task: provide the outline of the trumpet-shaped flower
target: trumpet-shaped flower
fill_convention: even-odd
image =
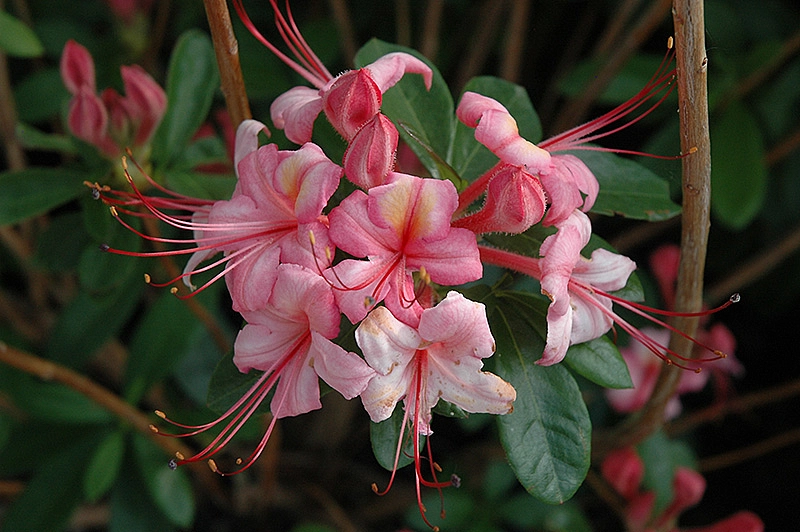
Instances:
[[[496,375],[482,371],[482,359],[493,355],[495,346],[482,304],[470,301],[457,292],[451,292],[437,306],[422,310],[417,327],[410,326],[394,317],[386,307],[377,307],[362,321],[356,332],[356,340],[370,366],[377,372],[360,396],[373,423],[389,419],[399,401],[404,401],[405,413],[391,480],[384,493],[390,488],[396,471],[406,428],[411,427],[413,440],[417,495],[421,514],[425,520],[425,511],[420,499],[420,485],[438,488],[449,486],[452,482],[430,481],[423,478],[419,446],[419,435],[431,435],[431,410],[440,399],[451,402],[469,412],[481,412],[503,414],[510,412],[516,396],[514,388]]]
[[[339,333],[340,315],[328,283],[315,272],[295,264],[280,264],[268,302],[259,309],[243,311],[247,323],[236,338],[233,362],[242,373],[255,369],[264,372],[249,390],[226,412],[216,421],[200,426],[188,426],[169,421],[177,426],[191,430],[178,436],[189,436],[205,431],[228,420],[224,428],[204,450],[189,458],[179,456],[175,466],[207,459],[213,470],[219,470],[211,457],[227,444],[234,435],[274,389],[270,407],[273,417],[261,441],[251,455],[245,460],[237,460],[237,473],[249,467],[262,452],[271,434],[277,419],[298,415],[321,408],[319,377],[349,400],[361,394],[375,373],[359,356],[343,349],[332,341]]]
[[[93,60],[87,49],[70,39],[64,47],[60,64],[61,77],[72,96],[68,117],[68,126],[75,136],[95,146],[107,157],[115,158],[123,154],[123,149],[129,146],[135,149],[147,145],[166,111],[166,93],[140,66],[121,66],[121,73],[125,91],[124,97],[112,89],[105,89],[99,97],[96,93],[95,71]]]
[[[360,321],[374,304],[382,301],[397,318],[412,325],[416,323],[421,307],[417,301],[412,273],[424,271],[431,281],[445,285],[455,285],[479,279],[483,273],[474,233],[464,229],[451,228],[450,219],[457,205],[457,195],[452,182],[433,179],[425,179],[403,174],[393,174],[390,183],[369,189],[369,194],[356,190],[329,213],[330,238],[337,247],[353,256],[367,260],[346,259],[331,268],[327,276],[334,286],[337,300],[342,312],[354,323]]]
[[[193,244],[182,249],[145,253],[151,256],[191,254],[182,274],[164,285],[183,279],[184,283],[195,291],[191,276],[225,265],[223,269],[201,288],[225,276],[236,310],[260,309],[269,296],[269,289],[273,285],[279,263],[296,263],[317,270],[328,266],[330,252],[327,234],[327,219],[321,212],[338,185],[343,170],[327,158],[319,147],[309,143],[294,151],[281,151],[273,144],[258,147],[257,133],[264,128],[263,124],[251,120],[243,122],[237,133],[235,156],[238,180],[232,199],[214,202],[195,200],[174,194],[167,198],[145,196],[135,189],[135,194],[116,194],[116,199],[108,195],[104,199],[115,206],[115,210],[133,214],[129,209],[129,204],[143,204],[151,215],[176,227],[193,231],[193,239],[171,239],[142,235],[147,239],[164,244]],[[163,209],[189,209],[191,217],[167,215]],[[222,258],[205,265],[200,265],[218,253],[225,254]],[[142,254],[109,249],[116,253],[136,255]]]

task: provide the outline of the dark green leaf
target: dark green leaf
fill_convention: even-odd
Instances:
[[[220,414],[225,412],[251,389],[258,379],[262,376],[262,372],[252,370],[245,374],[240,372],[233,362],[233,353],[231,352],[220,360],[212,375],[209,386],[207,403],[210,409]],[[256,413],[268,413],[272,392],[257,409]]]
[[[34,71],[14,86],[14,98],[17,105],[19,121],[27,123],[39,123],[59,115],[62,111],[64,103],[70,95],[64,85],[58,67],[52,67]]]
[[[497,345],[495,357],[495,371],[515,387],[517,394],[513,412],[498,417],[500,438],[512,468],[520,482],[533,496],[552,504],[560,504],[570,498],[581,484],[588,470],[590,458],[591,424],[588,413],[577,384],[566,369],[558,365],[547,367],[538,366],[533,362],[540,357],[544,346],[542,339],[516,311],[509,312],[499,306],[492,314],[490,321]]]
[[[653,221],[659,221],[671,218],[680,212],[680,207],[671,200],[668,185],[664,180],[637,162],[620,157],[612,153],[579,150],[572,153],[585,163],[596,177],[600,185],[599,194],[591,212],[608,215],[620,215],[629,218]]]
[[[230,199],[236,184],[236,179],[234,175],[203,174],[195,172],[181,171],[170,171],[166,177],[166,184],[168,188],[174,192],[196,198],[216,200]]]
[[[67,272],[77,269],[80,258],[85,248],[91,241],[83,226],[81,212],[71,212],[53,216],[48,226],[37,240],[37,247],[34,258],[37,265],[54,272]]]
[[[18,19],[7,13],[0,10],[0,50],[11,56],[22,57],[28,58],[41,56],[44,52],[42,44],[36,35],[28,26]]]
[[[86,174],[78,171],[61,168],[31,168],[23,170],[0,173],[0,225],[14,224],[31,217],[42,214],[55,207],[74,199],[87,191],[82,181],[92,178]]]
[[[31,126],[18,122],[15,132],[16,137],[25,148],[48,151],[56,151],[64,154],[73,155],[77,154],[77,148],[72,138],[66,135],[49,133],[45,133]]]
[[[413,462],[413,439],[409,432],[413,429],[407,427],[403,432],[404,410],[399,404],[389,418],[379,423],[370,423],[370,435],[373,452],[379,464],[391,472],[395,467],[395,458],[402,431],[403,446],[400,452],[397,468],[401,468]],[[424,436],[420,436],[419,441],[421,447],[424,442]]]
[[[642,489],[655,492],[656,496],[655,507],[653,511],[654,515],[666,508],[673,498],[673,482],[675,471],[678,467],[686,467],[692,469],[697,469],[696,458],[692,450],[685,442],[669,440],[663,432],[659,431],[637,446],[637,450],[645,465],[645,473],[642,483]]]
[[[108,434],[106,438],[100,442],[94,451],[93,455],[88,461],[83,479],[83,485],[85,496],[90,502],[94,502],[107,493],[118,477],[124,454],[125,446],[124,433],[118,430]]]
[[[140,434],[133,434],[133,441],[134,453],[148,492],[157,507],[173,525],[187,527],[194,521],[195,503],[191,484],[185,470],[180,468],[175,470],[170,469],[168,462],[163,452],[150,441]]]
[[[466,85],[463,92],[470,91],[493,98],[505,106],[517,122],[521,136],[533,143],[540,141],[542,136],[541,124],[525,89],[517,85],[499,78],[486,76],[474,78]],[[498,158],[474,138],[474,129],[467,126],[457,120],[453,144],[451,151],[452,155],[451,164],[466,181],[473,181],[497,163]]]
[[[191,334],[196,328],[202,326],[189,309],[186,302],[179,299],[169,292],[165,290],[158,300],[149,309],[133,335],[130,347],[130,356],[127,374],[127,382],[124,395],[126,400],[134,404],[138,402],[144,393],[155,383],[166,377],[180,360],[188,345]]]
[[[97,444],[96,433],[71,443],[53,456],[40,462],[40,466],[32,478],[27,482],[25,490],[14,502],[4,516],[3,525],[4,532],[52,532],[63,529],[76,506],[80,503],[83,495],[82,482],[86,462]]]
[[[25,412],[32,418],[42,421],[54,423],[87,424],[103,423],[112,420],[112,415],[82,394],[62,384],[42,381],[28,375],[17,374],[10,378],[6,388],[13,396],[15,406]]]
[[[601,386],[612,388],[632,388],[633,384],[626,364],[615,344],[605,336],[581,344],[570,346],[563,362],[573,371]]]
[[[153,502],[149,495],[147,487],[142,478],[142,472],[129,453],[123,460],[123,466],[118,479],[113,487],[110,498],[110,511],[109,532],[169,532],[176,529],[166,518],[163,513],[154,508]]]
[[[439,173],[439,168],[422,145],[427,146],[445,160],[448,160],[448,152],[454,130],[454,110],[452,97],[446,84],[435,66],[417,52],[411,49],[373,39],[360,49],[355,58],[355,64],[359,67],[366,66],[384,55],[393,52],[403,52],[408,53],[424,61],[433,70],[433,80],[431,90],[427,90],[420,75],[408,74],[383,95],[382,110],[396,125],[403,124],[412,130],[422,144],[412,141],[402,127],[398,127],[399,132],[434,177],[446,178]]]
[[[712,144],[712,211],[726,225],[732,229],[739,230],[747,226],[759,212],[764,202],[767,186],[767,173],[763,140],[758,124],[750,111],[743,104],[731,104],[725,111],[721,118],[713,123],[711,128]]]
[[[214,95],[219,86],[219,76],[212,44],[207,35],[198,30],[189,30],[180,37],[171,56],[166,86],[167,98],[168,103],[164,117],[153,139],[152,159],[159,167],[166,168],[180,160],[192,137],[206,118]]]
[[[617,105],[626,101],[636,94],[646,85],[658,68],[663,59],[663,55],[649,54],[638,54],[633,56],[597,99],[598,103]],[[589,84],[606,65],[606,61],[602,59],[590,59],[580,63],[558,86],[565,95],[572,97],[578,96],[583,89]]]

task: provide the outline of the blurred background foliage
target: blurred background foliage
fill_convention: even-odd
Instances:
[[[422,529],[413,500],[412,477],[405,473],[387,497],[375,497],[369,485],[389,478],[371,456],[368,419],[358,404],[327,395],[324,410],[284,421],[254,470],[229,480],[214,476],[203,464],[170,472],[166,459],[179,443],[151,435],[147,427],[158,407],[175,419],[203,421],[216,416],[205,407],[207,386],[218,359],[227,352],[239,324],[219,283],[188,304],[140,281],[145,271],[165,277],[182,265],[102,254],[99,242],[135,250],[143,245],[93,200],[81,181],[112,182],[117,166],[65,132],[68,94],[59,76],[58,60],[68,38],[87,46],[95,61],[99,86],[121,89],[120,64],[140,64],[166,87],[171,101],[189,102],[180,115],[169,119],[174,135],[159,134],[152,156],[154,177],[174,189],[211,198],[232,186],[218,86],[203,4],[199,0],[113,1],[6,0],[0,8],[0,96],[3,148],[0,158],[0,345],[4,357],[31,360],[26,373],[0,363],[0,525],[5,530],[292,530],[297,531]],[[797,445],[800,440],[800,357],[796,356],[794,305],[800,303],[800,30],[800,7],[791,0],[708,0],[706,10],[713,174],[713,222],[708,258],[706,300],[713,306],[739,290],[743,302],[719,316],[738,337],[737,355],[748,371],[721,402],[709,391],[684,398],[684,413],[640,450],[649,465],[693,462],[709,481],[704,500],[680,522],[685,526],[706,524],[744,508],[757,512],[771,531],[796,526]],[[439,67],[455,96],[474,75],[497,75],[526,87],[548,137],[628,99],[645,84],[663,56],[672,25],[669,1],[613,0],[394,0],[311,0],[293,2],[293,11],[305,37],[333,73],[350,67],[359,47],[373,37],[418,49]],[[445,490],[448,530],[618,530],[621,526],[593,472],[573,500],[554,508],[535,501],[520,488],[506,464],[489,419],[477,414],[463,420],[437,419],[436,454],[465,480],[461,490]],[[234,21],[253,117],[267,121],[272,99],[302,82]],[[596,216],[595,231],[644,266],[653,248],[679,239],[679,219],[650,223]],[[605,142],[614,147],[668,155],[679,153],[674,97],[641,122]],[[680,162],[641,158],[641,162],[669,181],[676,202],[680,199]],[[278,42],[266,0],[245,3],[260,30]],[[615,421],[595,389],[587,388],[585,397],[596,426]],[[170,61],[195,61],[196,75],[170,81]],[[242,449],[263,430],[256,420],[241,440]],[[195,136],[201,123],[210,126],[211,136]],[[289,147],[278,131],[272,140]],[[433,492],[428,509],[440,505]],[[222,171],[200,171],[213,163]]]

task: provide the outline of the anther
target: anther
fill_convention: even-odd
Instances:
[[[379,491],[378,487],[376,483],[372,483],[371,486],[372,491],[377,494],[379,493]]]
[[[673,48],[674,44],[674,38],[671,36],[669,36],[667,42],[667,46],[668,50],[671,50]]]
[[[182,461],[185,460],[185,456],[180,452],[175,452],[175,456],[180,460]]]
[[[172,295],[176,295],[178,292],[178,288],[176,287],[172,287],[171,289],[170,287],[170,292]]]
[[[432,464],[435,470],[440,473],[442,472],[442,468],[441,467],[438,463],[434,462]]]
[[[316,241],[315,236],[312,230],[309,230],[309,240],[313,249],[314,245],[315,247]]]
[[[122,156],[121,159],[121,164],[124,171],[126,171],[128,170],[127,159],[125,156]],[[130,152],[129,155],[131,155]]]
[[[241,465],[243,462],[242,458],[237,458],[235,461],[236,465]]]
[[[144,276],[144,280],[146,284],[150,284],[151,282],[151,276],[147,273],[145,273]]]
[[[209,467],[213,473],[219,473],[219,470],[214,460],[213,459],[209,459],[208,462]]]
[[[376,303],[375,299],[371,296],[366,296],[364,299],[364,307],[367,308],[371,308]]]
[[[157,410],[155,410],[154,413],[157,416],[163,419],[166,419],[166,415],[163,411]]]
[[[155,425],[151,424],[150,423],[149,428],[153,433],[159,433],[159,430]]]
[[[696,368],[695,367],[694,371],[697,375],[698,374],[702,372],[702,368],[698,368],[700,367]]]
[[[117,217],[119,216],[118,212],[115,206],[111,206],[110,205],[109,210],[112,215],[112,216]]]

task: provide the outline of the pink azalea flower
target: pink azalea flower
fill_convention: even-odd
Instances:
[[[755,514],[745,511],[739,512],[721,521],[706,527],[686,529],[677,527],[677,521],[683,511],[699,503],[703,496],[706,488],[706,480],[694,470],[679,466],[675,471],[673,479],[673,498],[668,507],[658,514],[654,514],[655,493],[640,490],[640,483],[644,475],[644,463],[633,448],[622,448],[614,451],[607,456],[601,465],[601,474],[606,480],[625,500],[627,504],[624,515],[626,530],[630,532],[679,532],[683,530],[687,532],[762,532],[764,528],[763,522]]]
[[[65,45],[60,64],[61,75],[65,85],[72,95],[68,118],[68,126],[74,135],[95,146],[108,158],[118,158],[126,147],[139,148],[147,145],[163,117],[166,107],[166,93],[139,65],[120,67],[126,96],[122,96],[112,89],[106,89],[99,97],[96,93],[95,73],[93,59],[85,48],[70,39]]]
[[[434,282],[445,285],[455,285],[479,279],[483,273],[474,234],[465,229],[451,228],[450,219],[457,205],[457,195],[454,185],[449,181],[420,178],[403,174],[394,174],[388,184],[371,188],[368,193],[355,191],[330,212],[330,238],[338,248],[355,257],[365,257],[369,260],[346,259],[334,266],[327,276],[336,290],[336,299],[343,313],[354,323],[360,321],[374,304],[382,301],[397,318],[411,325],[416,323],[421,307],[417,301],[412,272],[419,272]]]
[[[164,244],[190,244],[186,248],[148,253],[133,253],[108,248],[113,252],[122,254],[156,256],[191,254],[183,273],[177,278],[155,286],[164,286],[180,279],[196,293],[225,275],[236,310],[254,310],[262,307],[269,296],[268,288],[273,285],[279,263],[286,262],[298,264],[320,271],[329,265],[331,253],[328,237],[327,219],[321,212],[338,185],[343,169],[329,160],[318,146],[309,143],[294,151],[279,151],[274,144],[258,147],[257,133],[266,127],[257,121],[249,120],[242,123],[237,134],[235,157],[238,180],[232,199],[214,202],[195,200],[166,191],[168,198],[144,196],[134,187],[134,194],[116,193],[115,198],[107,194],[104,199],[115,206],[115,211],[133,214],[129,206],[143,204],[148,210],[148,214],[176,227],[193,231],[193,239],[167,239],[141,234],[145,239]],[[212,279],[198,289],[192,283],[192,275],[220,267],[224,266]],[[182,209],[191,211],[191,217],[167,215],[164,209]],[[224,254],[222,258],[203,266],[201,264],[220,252]]]
[[[476,180],[461,195],[458,213],[462,213],[485,192],[486,196],[484,208],[492,211],[479,218],[466,218],[459,222],[460,226],[473,228],[477,232],[521,232],[542,219],[546,199],[549,204],[543,221],[544,225],[555,225],[569,217],[575,209],[590,210],[598,194],[599,185],[595,177],[586,165],[574,155],[563,153],[568,150],[588,150],[627,153],[632,152],[593,146],[589,143],[625,128],[643,118],[663,101],[671,91],[674,72],[666,58],[661,67],[641,91],[625,103],[596,119],[542,142],[538,146],[520,136],[516,121],[505,107],[494,99],[469,91],[464,93],[456,112],[458,117],[465,125],[475,128],[475,138],[500,158],[498,164]],[[520,187],[520,198],[515,198],[513,194],[499,195],[492,191],[491,183],[512,168],[528,182],[525,188]],[[531,215],[522,223],[497,217],[492,225],[477,225],[478,220],[495,217],[510,210],[518,211],[517,202],[531,204]],[[657,101],[627,123],[617,126],[618,121],[656,97]]]
[[[335,77],[331,75],[307,44],[299,32],[289,10],[285,18],[278,7],[276,0],[270,0],[281,35],[297,59],[293,60],[270,43],[256,28],[247,15],[240,0],[235,0],[234,5],[240,17],[252,34],[280,59],[314,87],[295,87],[278,97],[271,106],[271,117],[276,127],[284,130],[288,139],[298,144],[310,142],[314,123],[320,112],[324,112],[328,120],[348,143],[343,162],[348,179],[363,189],[383,184],[393,169],[399,136],[395,127],[380,111],[382,95],[407,73],[421,74],[428,89],[432,82],[432,71],[424,62],[411,55],[399,52],[387,54],[365,67],[343,73]]]
[[[380,493],[374,484],[373,490],[381,494],[388,492],[394,479],[407,427],[412,429],[417,497],[421,515],[428,524],[420,493],[422,485],[439,489],[457,483],[457,478],[447,482],[437,481],[429,447],[428,451],[433,481],[423,478],[419,442],[419,435],[430,435],[431,410],[441,398],[471,412],[502,414],[510,412],[517,393],[512,386],[493,374],[481,371],[483,358],[492,356],[495,346],[482,304],[470,301],[457,292],[451,292],[437,306],[423,310],[417,326],[412,327],[395,318],[386,307],[377,307],[364,319],[356,331],[356,340],[370,366],[377,372],[360,396],[373,423],[389,419],[399,401],[403,400],[405,413],[397,448],[392,476],[386,489]]]
[[[251,455],[245,460],[237,460],[238,470],[228,474],[235,474],[248,468],[262,452],[278,419],[298,415],[321,408],[319,382],[319,377],[346,398],[351,399],[362,393],[375,373],[361,358],[332,342],[339,333],[340,314],[335,304],[330,286],[320,275],[299,265],[282,264],[277,267],[277,273],[268,303],[257,310],[242,312],[247,324],[238,334],[234,347],[234,363],[241,372],[248,373],[252,368],[263,372],[256,382],[231,408],[215,421],[199,426],[188,426],[170,421],[162,414],[158,414],[170,423],[191,430],[180,437],[198,434],[228,420],[224,428],[204,450],[189,458],[179,456],[178,461],[171,463],[176,467],[185,463],[208,460],[212,470],[219,472],[215,462],[210,458],[229,442],[234,435],[274,389],[274,395],[270,404],[272,419],[261,441]]]
[[[563,359],[569,346],[596,338],[609,331],[612,325],[616,324],[665,362],[687,368],[684,364],[693,360],[671,350],[665,345],[632,325],[613,311],[613,302],[643,317],[659,326],[687,337],[700,349],[711,353],[712,357],[696,359],[692,362],[702,362],[724,358],[726,353],[710,347],[699,339],[691,338],[648,313],[675,316],[703,316],[720,310],[740,300],[737,293],[725,304],[714,309],[697,313],[677,313],[655,309],[619,298],[609,293],[623,288],[636,264],[626,257],[601,249],[593,250],[590,260],[583,257],[580,252],[589,240],[591,229],[588,217],[576,209],[569,218],[555,225],[559,231],[545,239],[540,248],[541,258],[526,257],[485,246],[479,246],[482,261],[515,270],[540,280],[542,291],[551,301],[547,316],[547,338],[543,356],[537,363],[547,365],[558,363]]]

